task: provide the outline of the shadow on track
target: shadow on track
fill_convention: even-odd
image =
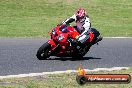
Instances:
[[[89,57],[76,58],[66,57],[57,57],[53,58],[49,58],[45,60],[54,60],[67,61],[67,60],[72,61],[80,61],[93,59],[100,59],[102,58]]]

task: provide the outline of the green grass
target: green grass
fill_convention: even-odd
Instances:
[[[88,13],[89,16],[92,23],[92,26],[96,28],[100,31],[103,36],[121,36],[128,37],[128,36],[132,37],[132,24],[131,26],[132,20],[132,1],[130,0],[0,0],[0,37],[49,37],[48,33],[52,27],[56,26],[57,24],[61,22],[65,19],[73,15],[77,8],[80,7],[84,7]]]
[[[87,84],[80,86],[82,85],[77,84],[76,79],[76,77],[77,73],[70,73],[72,74],[64,73],[66,74],[62,74],[46,75],[34,77],[18,78],[4,79],[0,80],[0,88],[130,88],[132,87],[132,83],[126,84]],[[127,70],[113,71],[105,71],[93,72],[89,72],[89,74],[130,74],[132,77],[132,68],[131,68]]]

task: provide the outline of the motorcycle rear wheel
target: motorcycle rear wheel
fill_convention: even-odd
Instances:
[[[50,57],[50,50],[51,46],[52,45],[48,44],[48,42],[47,42],[43,44],[38,50],[36,55],[39,60],[44,60]]]

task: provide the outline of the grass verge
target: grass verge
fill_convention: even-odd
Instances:
[[[126,84],[87,84],[82,86],[78,84],[77,85],[76,78],[76,73],[70,73],[72,74],[65,73],[67,74],[61,74],[47,75],[32,77],[18,78],[4,79],[0,80],[0,88],[130,88],[132,87],[132,83]],[[111,71],[103,71],[93,72],[89,72],[89,74],[130,74],[132,77],[132,68],[131,68],[127,70]]]
[[[64,20],[64,19],[69,17],[73,15],[75,11],[78,7],[84,7],[88,13],[90,17],[92,24],[92,26],[96,28],[100,31],[103,36],[111,37],[111,36],[115,37],[116,36],[132,37],[132,24],[131,26],[132,20],[131,14],[132,12],[132,1],[130,0],[0,0],[0,37],[49,37],[48,32],[53,27]]]

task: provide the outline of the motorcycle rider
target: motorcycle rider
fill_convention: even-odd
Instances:
[[[76,22],[76,26],[73,27],[81,34],[75,39],[74,40],[73,42],[75,43],[78,43],[82,45],[83,45],[83,44],[89,37],[88,32],[91,27],[91,23],[90,22],[88,14],[87,16],[86,13],[85,9],[81,8],[79,8],[75,14],[69,18],[62,22],[62,24],[69,25],[69,23],[71,23],[75,21]]]

